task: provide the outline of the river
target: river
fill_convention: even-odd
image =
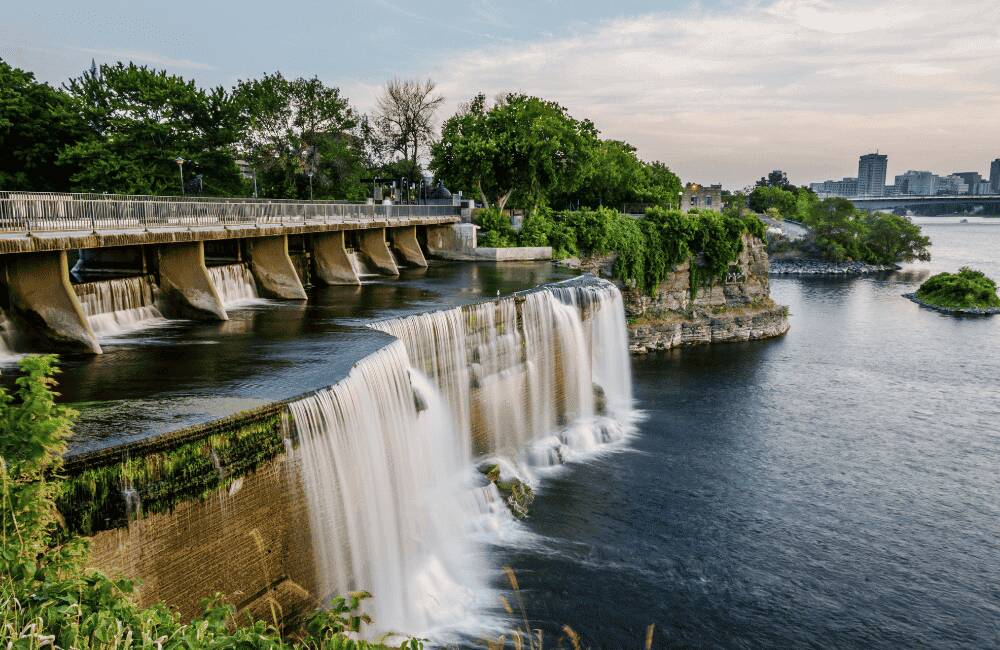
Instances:
[[[635,400],[646,416],[629,448],[564,470],[543,484],[523,541],[497,549],[498,561],[516,570],[529,616],[551,636],[569,624],[593,647],[640,647],[648,624],[656,624],[656,647],[996,647],[1000,642],[1000,318],[953,318],[922,308],[900,297],[932,273],[970,264],[1000,279],[1000,220],[917,219],[933,242],[933,262],[909,264],[903,272],[863,279],[774,278],[773,298],[791,308],[791,329],[785,337],[771,341],[677,350],[633,359]]]

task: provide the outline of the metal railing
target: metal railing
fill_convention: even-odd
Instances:
[[[386,221],[405,219],[456,216],[461,215],[459,206],[362,204],[339,201],[302,201],[270,199],[202,197],[168,197],[160,196],[13,192],[0,192],[0,232],[16,233],[186,228],[194,226],[227,226],[294,225],[349,222]]]

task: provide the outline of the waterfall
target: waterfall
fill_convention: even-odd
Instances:
[[[577,452],[590,451],[625,434],[632,405],[627,335],[620,292],[611,283],[591,278],[586,281],[575,280],[535,290],[524,295],[442,311],[382,321],[371,326],[402,339],[412,363],[436,383],[449,404],[455,425],[469,432],[470,444],[478,455],[502,457],[532,465],[558,464]]]
[[[4,311],[0,308],[0,364],[16,361],[20,356],[13,351],[13,333],[12,326],[8,320]]]
[[[288,405],[299,441],[297,452],[308,502],[311,536],[319,590],[324,597],[363,589],[375,595],[365,609],[375,620],[373,631],[425,636],[444,627],[484,624],[476,605],[494,601],[488,591],[487,569],[476,554],[481,534],[493,538],[511,519],[501,492],[474,470],[477,459],[489,458],[505,477],[513,473],[535,481],[531,468],[560,464],[625,436],[631,411],[629,361],[621,296],[613,284],[588,277],[489,302],[378,322],[370,326],[397,337],[390,345],[358,362],[342,382]]]
[[[462,496],[469,492],[468,473],[471,459],[464,454],[460,431],[455,428],[447,406],[431,382],[410,368],[405,347],[397,341],[359,362],[341,383],[289,405],[300,441],[299,451],[309,508],[314,553],[321,594],[334,595],[364,588],[376,595],[366,610],[373,617],[377,631],[419,635],[443,624],[453,624],[464,617],[471,599],[482,592],[482,570],[477,570],[466,532],[476,516],[473,501]]]
[[[348,249],[348,257],[355,273],[359,278],[370,277],[378,277],[380,274],[369,267],[365,258],[361,253],[353,249]]]
[[[155,306],[155,285],[150,275],[86,283],[75,285],[74,289],[93,330],[97,336],[110,336],[164,323],[165,319]]]
[[[260,300],[253,275],[248,266],[242,263],[209,267],[209,273],[226,309],[249,305]]]

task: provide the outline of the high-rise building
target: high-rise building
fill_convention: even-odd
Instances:
[[[882,196],[884,192],[885,181],[887,168],[887,156],[876,153],[863,155],[859,158],[858,175],[858,195],[865,196]]]
[[[990,187],[992,192],[1000,194],[1000,158],[999,158],[992,161],[990,169]]]
[[[953,176],[961,178],[963,183],[967,186],[965,193],[974,195],[979,184],[983,179],[979,172],[954,172]]]

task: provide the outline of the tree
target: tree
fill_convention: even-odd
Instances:
[[[375,118],[375,123],[385,142],[391,151],[401,154],[403,160],[409,160],[412,168],[418,168],[419,155],[431,141],[434,133],[434,116],[444,100],[442,96],[435,94],[436,83],[429,79],[425,81],[393,79],[387,83],[381,95],[377,100],[377,112]]]
[[[908,262],[916,260],[930,261],[930,253],[928,249],[931,243],[929,237],[923,235],[920,227],[904,217],[892,214],[880,213],[873,213],[866,218],[867,231],[864,242],[867,253],[866,259],[874,263],[891,264],[902,261]]]
[[[782,188],[766,185],[757,185],[750,193],[748,200],[748,205],[756,213],[766,213],[769,209],[774,208],[784,217],[789,218],[796,214],[797,198],[795,193]]]
[[[786,173],[780,170],[774,170],[765,177],[762,177],[756,182],[755,187],[765,187],[778,188],[786,190],[794,190],[794,186],[789,181]]]
[[[501,210],[512,197],[521,206],[531,209],[547,203],[550,197],[567,196],[577,191],[585,179],[597,133],[592,122],[574,120],[561,105],[538,98],[520,94],[507,94],[490,107],[481,93],[443,124],[441,139],[431,147],[431,168],[448,186],[478,194],[485,205],[495,204]]]
[[[10,66],[0,58],[0,166],[0,190],[67,191],[70,187],[70,177],[74,171],[72,166],[58,164],[59,155],[66,147],[79,141],[86,135],[85,124],[77,113],[69,96],[47,84],[37,82],[32,73]]]
[[[220,86],[207,91],[200,89],[191,81],[143,66],[118,64],[97,66],[65,85],[86,125],[87,133],[83,139],[63,150],[59,162],[76,167],[70,179],[74,189],[85,191],[143,194],[173,194],[179,191],[177,157],[187,160],[185,171],[201,175],[208,191],[215,194],[242,194],[243,185],[234,161],[233,146],[239,135],[238,111],[228,94]]]
[[[238,82],[232,93],[245,127],[239,142],[239,151],[257,170],[259,190],[265,195],[280,198],[309,198],[311,181],[313,197],[359,198],[365,193],[359,181],[365,166],[364,135],[360,128],[370,128],[367,122],[362,125],[355,111],[341,94],[339,88],[326,86],[318,78],[287,80],[279,72],[257,79]]]

